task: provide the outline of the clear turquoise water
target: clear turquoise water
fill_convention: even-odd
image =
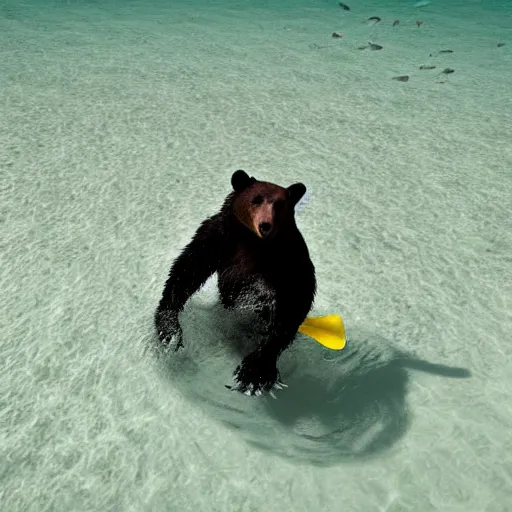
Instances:
[[[441,1],[417,8],[412,2],[347,0],[350,12],[329,1],[44,2],[0,1],[0,370],[0,499],[2,511],[340,511],[509,511],[512,503],[512,216],[512,3],[503,1]],[[187,350],[172,358],[158,358],[152,349],[152,317],[170,264],[202,219],[216,210],[229,190],[230,174],[238,168],[283,185],[303,180],[311,195],[297,217],[317,268],[319,291],[313,315],[341,313],[350,343],[345,351],[330,352],[303,336],[282,359],[280,370],[289,387],[275,399],[239,396],[224,389],[238,360],[232,347],[244,341],[217,307],[213,281],[192,300],[183,317]],[[370,41],[383,46],[383,50],[357,49]],[[376,26],[365,22],[370,15],[383,18]],[[407,74],[407,83],[392,79]]]

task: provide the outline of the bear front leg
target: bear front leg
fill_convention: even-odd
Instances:
[[[203,222],[196,232],[192,240],[185,248],[173,264],[164,287],[163,293],[154,317],[156,327],[160,341],[165,345],[173,345],[177,351],[183,345],[183,335],[179,320],[179,314],[183,309],[190,296],[194,294],[217,269],[222,254],[223,242],[222,232],[215,217]]]
[[[288,348],[293,342],[300,326],[307,316],[313,303],[316,287],[313,279],[311,285],[300,290],[288,289],[286,294],[277,295],[275,309],[270,317],[266,334],[262,339],[257,349],[244,358],[234,373],[235,385],[231,389],[250,395],[260,395],[264,392],[269,392],[273,397],[272,390],[287,387],[282,383],[277,367],[278,359],[282,352]]]

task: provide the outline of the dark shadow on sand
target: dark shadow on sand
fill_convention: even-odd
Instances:
[[[239,342],[251,338],[248,322],[233,324],[233,316],[221,311],[218,307],[209,308],[193,307],[183,318],[186,351],[167,354],[160,358],[163,372],[184,395],[226,426],[234,430],[255,448],[298,462],[326,466],[373,457],[391,448],[407,431],[411,420],[407,400],[411,370],[425,372],[437,377],[462,379],[472,376],[468,370],[428,362],[396,350],[390,342],[376,335],[355,331],[348,331],[349,345],[341,352],[329,351],[305,337],[300,336],[292,348],[283,355],[279,366],[282,377],[289,387],[276,393],[277,401],[269,397],[249,397],[228,390],[224,387],[243,354],[252,348]]]

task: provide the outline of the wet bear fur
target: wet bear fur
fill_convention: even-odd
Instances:
[[[226,308],[251,307],[263,321],[264,328],[257,348],[243,359],[234,372],[235,389],[248,394],[260,394],[279,386],[278,357],[292,343],[300,326],[310,311],[314,301],[316,290],[315,268],[311,260],[307,246],[295,222],[294,207],[306,192],[306,186],[299,182],[285,188],[269,182],[259,181],[242,170],[238,170],[231,176],[232,191],[226,198],[219,212],[203,221],[191,240],[172,265],[155,316],[156,328],[162,343],[173,345],[177,351],[183,344],[179,315],[189,298],[216,272],[221,303]]]

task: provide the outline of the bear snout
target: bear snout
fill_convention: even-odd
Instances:
[[[264,238],[269,235],[272,229],[272,224],[269,222],[261,222],[258,227],[258,230],[262,238],[263,237]]]

